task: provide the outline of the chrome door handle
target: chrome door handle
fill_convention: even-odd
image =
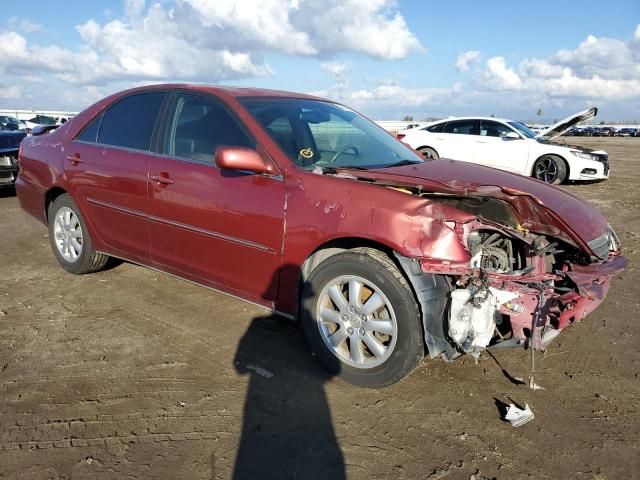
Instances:
[[[73,164],[76,165],[83,162],[81,161],[83,161],[79,154],[75,154],[73,155],[69,155],[65,158]]]
[[[175,181],[171,180],[168,176],[154,175],[150,176],[151,180],[157,182],[157,183],[166,185],[175,183],[173,182]]]

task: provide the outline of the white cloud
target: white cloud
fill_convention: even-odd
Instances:
[[[488,59],[486,63],[486,67],[482,75],[482,80],[486,89],[511,90],[517,90],[523,87],[522,81],[512,68],[507,67],[506,62],[504,57],[499,56]]]
[[[21,32],[28,33],[33,33],[40,32],[44,30],[42,25],[25,19],[21,19],[17,17],[13,16],[9,18],[8,25],[9,29]]]
[[[480,56],[479,52],[465,52],[459,55],[456,64],[459,71],[471,70],[471,81],[442,88],[409,88],[396,84],[381,84],[372,88],[341,91],[331,90],[324,92],[327,96],[354,106],[378,118],[397,118],[408,113],[416,117],[457,115],[494,114],[527,119],[540,107],[544,107],[544,111],[559,117],[595,104],[600,107],[602,113],[616,109],[615,115],[635,120],[640,110],[640,25],[638,25],[629,41],[588,36],[573,50],[560,50],[545,58],[527,58],[513,65],[503,56],[495,56],[474,67]]]
[[[23,96],[19,87],[14,85],[10,86],[0,84],[0,99],[5,100],[13,100],[19,99]]]
[[[326,72],[332,76],[332,77],[337,78],[344,77],[350,67],[350,62],[324,62],[320,64],[322,70]]]
[[[640,25],[638,25],[633,39],[626,42],[620,40],[589,35],[575,50],[560,50],[547,58],[538,58],[524,59],[515,67],[509,67],[503,57],[495,57],[488,60],[483,70],[476,78],[478,88],[486,90],[497,90],[518,91],[558,98],[586,98],[604,101],[613,100],[638,99],[640,94]]]
[[[481,56],[481,52],[473,50],[460,53],[457,59],[455,65],[457,71],[461,72],[469,70],[471,64],[475,63],[479,60]]]
[[[75,27],[82,41],[76,48],[68,48],[55,45],[42,46],[31,43],[19,32],[39,27],[16,19],[8,23],[16,27],[0,33],[0,75],[11,78],[44,76],[79,87],[125,86],[140,81],[205,81],[209,83],[273,75],[273,70],[263,57],[267,53],[328,58],[339,52],[356,53],[380,59],[396,59],[423,49],[397,9],[395,0],[330,0],[323,2],[312,0],[166,0],[152,4],[141,0],[123,0],[125,17],[103,21],[91,19]],[[336,85],[346,86],[341,76],[334,73]],[[339,64],[325,61],[337,69]]]

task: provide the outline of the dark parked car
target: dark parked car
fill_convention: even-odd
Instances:
[[[14,184],[19,170],[18,163],[18,153],[21,141],[26,137],[26,133],[18,130],[8,129],[0,126],[0,187],[2,187]]]
[[[596,136],[609,137],[614,136],[616,129],[613,127],[598,127]]]
[[[354,384],[372,387],[386,386],[409,374],[427,354],[450,361],[464,353],[476,354],[492,345],[544,348],[563,328],[580,321],[605,299],[613,275],[626,266],[616,234],[596,209],[573,194],[533,179],[477,165],[449,160],[428,161],[376,125],[343,105],[311,96],[269,90],[183,85],[158,85],[124,91],[100,101],[48,135],[26,138],[22,147],[17,192],[22,208],[48,226],[52,252],[62,267],[75,275],[100,270],[111,256],[146,265],[225,292],[301,320],[306,337],[326,367]]]
[[[20,122],[14,117],[7,116],[3,115],[0,115],[0,129],[5,130],[14,130],[12,131],[20,130],[21,128]]]
[[[633,137],[637,136],[637,130],[633,128],[621,128],[615,132],[615,136],[622,137]]]
[[[43,125],[54,125],[58,123],[55,118],[49,116],[43,115],[37,115],[27,121],[30,122],[34,124]]]

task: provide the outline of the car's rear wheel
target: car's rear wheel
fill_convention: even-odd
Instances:
[[[54,255],[62,267],[70,273],[81,274],[94,272],[104,267],[110,257],[94,250],[86,225],[74,200],[67,193],[59,196],[50,204],[48,212],[49,228],[49,238]]]
[[[435,149],[434,149],[430,147],[422,147],[417,150],[424,156],[425,160],[438,160],[439,156]]]
[[[554,155],[544,155],[535,162],[533,169],[533,177],[546,183],[557,185],[563,183],[567,177],[567,166],[563,159]]]
[[[305,284],[301,304],[301,316],[305,336],[321,361],[330,372],[355,385],[372,388],[386,386],[396,382],[406,376],[418,366],[424,357],[424,349],[419,309],[412,291],[400,271],[387,256],[375,250],[363,249],[337,254],[322,262],[311,274]]]

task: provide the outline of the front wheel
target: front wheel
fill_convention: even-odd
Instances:
[[[535,162],[533,169],[533,177],[546,183],[557,185],[563,183],[567,177],[567,166],[563,159],[554,155],[544,155]]]
[[[106,264],[109,257],[94,250],[86,225],[74,200],[67,193],[59,196],[53,201],[48,210],[49,238],[54,255],[62,267],[70,273],[79,274],[90,273],[102,269]]]
[[[322,262],[310,275],[304,287],[301,305],[302,326],[307,339],[323,364],[332,373],[355,385],[373,388],[386,386],[396,382],[406,376],[418,366],[424,357],[424,347],[419,309],[412,291],[399,270],[386,255],[373,249],[350,251],[335,255]]]

